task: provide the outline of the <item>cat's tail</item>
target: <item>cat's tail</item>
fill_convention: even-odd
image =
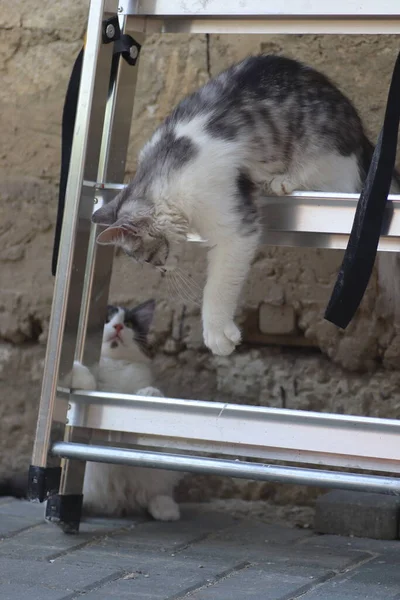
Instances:
[[[394,322],[400,325],[400,254],[395,252],[380,252],[377,256],[378,278],[383,310],[386,315],[394,318]],[[368,172],[374,150],[374,146],[365,135],[364,136],[361,153],[360,161],[364,180]],[[394,194],[400,194],[400,173],[395,169],[393,173],[393,177],[390,192]]]
[[[28,478],[27,473],[21,474],[12,475],[11,477],[2,479],[0,481],[0,496],[5,496],[14,497],[20,499],[27,498],[28,488]]]

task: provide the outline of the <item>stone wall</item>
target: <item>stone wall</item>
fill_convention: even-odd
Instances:
[[[400,415],[399,372],[400,344],[392,319],[385,311],[375,274],[357,316],[344,333],[323,320],[323,313],[343,254],[339,251],[264,247],[260,250],[242,296],[238,318],[243,325],[245,344],[229,358],[212,357],[202,346],[198,301],[204,274],[204,254],[197,248],[188,246],[179,267],[191,284],[162,280],[150,269],[143,278],[128,259],[118,255],[113,273],[111,301],[132,304],[153,295],[159,301],[152,341],[157,349],[156,366],[165,392],[173,396],[228,400],[241,403],[391,417]],[[60,158],[60,121],[67,80],[84,35],[87,3],[68,0],[61,5],[46,1],[35,11],[26,0],[11,3],[0,0],[0,102],[2,114],[0,164],[0,253],[1,275],[0,304],[0,473],[28,464],[34,431],[53,282],[50,269]],[[128,157],[127,176],[133,175],[138,148],[178,100],[237,59],[259,51],[285,54],[302,60],[328,73],[354,101],[364,120],[371,138],[375,140],[381,123],[390,75],[398,49],[398,37],[358,36],[167,36],[149,38],[144,46]],[[277,501],[304,500],[306,491],[245,483],[246,495],[242,485],[217,482],[209,488],[219,495],[240,494],[250,497],[274,497]]]

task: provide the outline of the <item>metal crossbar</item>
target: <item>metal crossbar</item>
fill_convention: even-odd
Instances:
[[[398,474],[400,470],[400,421],[315,413],[166,398],[145,398],[95,392],[71,392],[67,384],[74,357],[89,365],[98,362],[113,259],[112,249],[95,245],[95,228],[90,221],[93,212],[122,186],[138,65],[130,67],[122,60],[113,60],[112,45],[103,43],[103,22],[118,15],[120,28],[142,44],[146,32],[247,33],[400,33],[400,2],[387,0],[338,0],[334,5],[317,0],[287,0],[278,4],[269,0],[224,1],[120,0],[91,0],[90,11],[58,264],[32,465],[46,470],[50,461],[52,428],[55,423],[66,425],[64,442],[53,446],[53,456],[63,457],[60,498],[81,493],[86,459],[171,468],[208,472],[303,483],[385,491],[399,491],[399,480],[394,477],[357,474],[356,470],[364,469]],[[266,244],[345,248],[358,196],[346,194],[326,194],[302,192],[286,198],[264,198],[262,202]],[[129,455],[116,446],[123,443],[178,449],[188,452],[208,452],[245,457],[351,468],[353,473],[332,473],[321,470],[269,466],[158,453],[145,454],[141,449]],[[388,203],[388,217],[379,250],[400,251],[400,196],[392,196]],[[112,443],[115,447],[89,446],[94,441]]]
[[[66,458],[135,466],[181,471],[189,471],[201,474],[213,474],[264,481],[272,481],[276,483],[309,484],[321,487],[347,489],[355,491],[363,491],[383,493],[396,495],[400,494],[400,478],[343,473],[318,469],[313,469],[246,462],[241,460],[212,459],[198,456],[184,456],[146,451],[93,445],[89,446],[83,444],[60,442],[53,445],[53,454],[62,457]]]
[[[334,3],[329,3],[322,0],[286,0],[282,3],[271,0],[228,0],[224,2],[217,0],[184,0],[121,0],[119,6],[120,13],[134,17],[138,28],[142,31],[148,33],[248,34],[272,33],[369,34],[391,34],[400,32],[400,15],[397,0],[387,0],[378,4],[375,0],[340,0]]]

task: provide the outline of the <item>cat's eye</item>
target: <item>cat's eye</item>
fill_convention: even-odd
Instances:
[[[114,316],[118,309],[112,306],[108,306],[107,309],[105,320],[105,323],[109,323],[113,316]]]
[[[127,327],[131,329],[133,329],[133,323],[129,321],[125,321],[124,324]]]

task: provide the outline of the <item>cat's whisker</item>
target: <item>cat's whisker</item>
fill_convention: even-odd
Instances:
[[[186,302],[190,304],[199,304],[198,302],[191,292],[187,288],[185,285],[185,282],[182,281],[177,273],[173,272],[173,278],[176,288],[177,288],[179,297]]]
[[[201,298],[199,298],[198,290],[192,288],[189,281],[185,277],[178,269],[175,273],[175,277],[182,287],[182,290],[184,290],[188,298],[193,303],[200,305],[201,301]]]
[[[202,295],[203,291],[203,290],[201,286],[195,279],[188,275],[179,267],[178,266],[175,270],[181,274],[192,288],[196,288]]]
[[[191,294],[197,299],[201,298],[203,291],[199,284],[195,280],[191,278],[181,269],[178,266],[174,271],[177,278],[182,281],[182,282]]]
[[[179,272],[180,271],[173,271],[173,277],[180,292],[189,302],[193,303],[197,303],[198,301],[197,295],[193,291]]]
[[[177,277],[176,273],[172,272],[171,271],[170,278],[171,283],[173,286],[176,294],[178,298],[184,302],[187,302],[192,303],[193,299],[188,295],[187,290],[182,287],[180,281]]]
[[[169,272],[166,281],[167,281],[167,285],[168,293],[171,298],[172,299],[176,298],[180,298],[179,290],[177,289],[175,279],[171,276],[171,272]]]

